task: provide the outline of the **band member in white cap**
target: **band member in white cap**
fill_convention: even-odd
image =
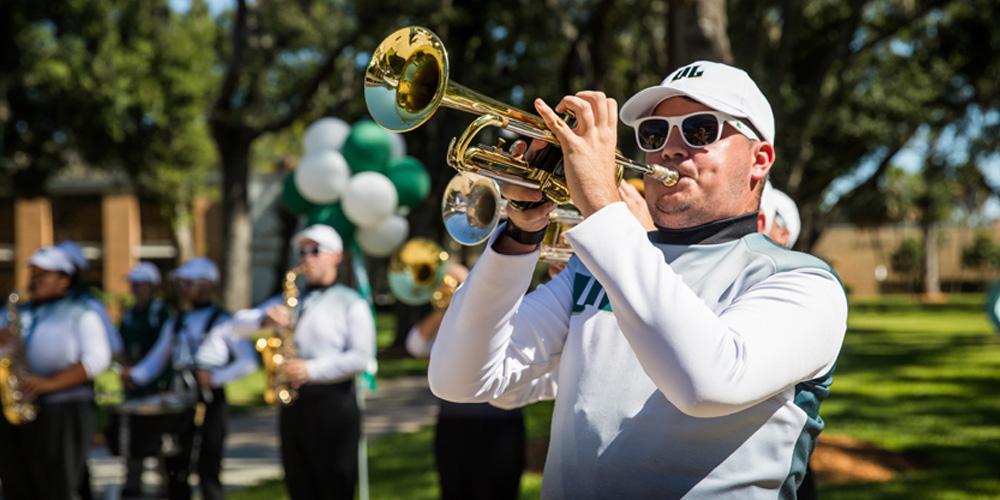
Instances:
[[[148,354],[132,368],[125,371],[124,376],[127,383],[142,385],[150,383],[166,369],[172,369],[175,388],[180,384],[189,385],[205,408],[203,423],[196,427],[194,420],[194,410],[182,415],[178,422],[181,452],[166,459],[168,496],[172,499],[188,499],[191,494],[188,478],[193,445],[196,433],[200,439],[197,469],[202,497],[208,500],[223,498],[223,490],[220,477],[222,456],[226,432],[227,406],[223,384],[254,371],[257,365],[256,354],[248,340],[235,338],[224,324],[230,315],[214,303],[219,279],[218,268],[208,259],[199,257],[188,260],[175,273],[180,297],[186,309],[174,315],[164,324],[156,343]]]
[[[63,499],[76,498],[95,423],[92,379],[110,366],[111,354],[105,331],[97,314],[68,296],[75,268],[65,253],[54,247],[43,247],[29,258],[31,300],[19,313],[20,339],[13,338],[6,314],[0,320],[0,348],[12,348],[14,342],[23,342],[26,350],[27,374],[21,380],[20,389],[37,401],[37,419],[15,426],[0,416],[0,478],[5,499]]]
[[[282,328],[294,322],[294,335],[298,358],[286,361],[283,375],[299,390],[297,399],[280,409],[279,420],[282,461],[288,493],[292,499],[353,499],[358,473],[358,448],[361,430],[361,417],[355,394],[354,378],[363,372],[374,354],[374,324],[369,304],[353,289],[337,283],[337,266],[342,261],[343,243],[336,231],[327,225],[312,225],[294,236],[292,242],[304,266],[305,287],[302,291],[298,308],[289,312],[279,295],[256,308],[237,312],[233,324],[245,335],[261,328]]]
[[[847,305],[844,290],[830,268],[818,258],[780,248],[757,232],[757,213],[764,184],[775,157],[773,116],[768,101],[745,71],[726,65],[701,60],[673,71],[661,84],[636,93],[621,109],[621,121],[634,128],[646,163],[662,164],[681,173],[679,183],[670,187],[646,176],[644,194],[657,231],[647,232],[623,201],[616,185],[617,102],[593,90],[564,97],[554,110],[538,99],[534,105],[560,144],[571,197],[585,219],[565,234],[576,254],[560,275],[526,295],[538,255],[538,242],[553,204],[509,212],[505,228],[491,241],[447,311],[432,351],[428,380],[436,395],[454,401],[488,401],[506,408],[556,398],[542,490],[542,498],[793,498],[823,423],[817,409],[828,392],[846,326]],[[539,201],[539,192],[507,184],[503,194],[511,200]],[[573,128],[556,114],[570,111],[577,117]]]
[[[785,193],[774,188],[769,181],[765,185],[761,198],[759,226],[758,230],[766,235],[777,244],[789,249],[793,247],[799,235],[801,224],[798,210],[794,201]]]
[[[120,333],[113,323],[103,302],[91,293],[82,282],[82,275],[89,267],[85,253],[81,245],[71,240],[65,240],[58,243],[56,247],[65,253],[74,266],[73,280],[68,294],[70,297],[83,303],[99,315],[105,328],[108,337],[108,341],[114,355],[121,355],[123,346]]]
[[[161,275],[157,267],[150,262],[139,262],[126,275],[131,286],[134,303],[123,311],[120,327],[123,343],[122,361],[127,367],[136,364],[146,356],[158,339],[163,326],[171,314],[170,308],[157,294],[161,281]],[[129,460],[126,466],[126,479],[122,492],[123,496],[141,496],[141,478],[143,470],[143,458],[150,456],[157,456],[160,450],[161,436],[167,419],[160,415],[150,416],[133,415],[129,418],[130,442]],[[168,390],[172,379],[172,373],[165,369],[161,375],[148,384],[126,388],[125,399],[139,398]],[[107,438],[113,449],[118,449],[118,420],[115,416]]]

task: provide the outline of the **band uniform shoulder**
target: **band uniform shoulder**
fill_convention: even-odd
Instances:
[[[775,243],[760,232],[743,237],[742,240],[750,252],[768,258],[774,267],[774,273],[790,271],[798,269],[813,268],[828,272],[837,277],[831,266],[823,260],[811,254],[787,249]]]

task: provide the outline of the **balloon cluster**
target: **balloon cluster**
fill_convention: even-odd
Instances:
[[[366,254],[375,257],[387,256],[406,240],[409,231],[408,222],[399,212],[401,207],[411,207],[423,201],[430,192],[430,176],[420,161],[405,154],[405,143],[400,135],[387,132],[371,121],[361,121],[352,126],[337,118],[323,118],[310,125],[305,132],[303,157],[295,171],[284,178],[282,201],[287,209],[297,215],[306,215],[309,224],[325,224],[335,228],[348,245],[354,240]]]

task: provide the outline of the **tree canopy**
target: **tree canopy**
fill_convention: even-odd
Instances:
[[[247,181],[252,164],[268,164],[290,152],[306,123],[329,114],[350,121],[366,118],[361,79],[370,53],[384,36],[403,25],[422,24],[440,34],[449,52],[452,80],[525,109],[536,95],[553,102],[567,93],[595,87],[622,101],[638,90],[657,83],[685,57],[719,57],[747,70],[768,96],[776,114],[778,160],[771,177],[799,203],[804,225],[799,247],[809,248],[834,220],[880,223],[856,207],[886,207],[887,179],[903,151],[930,144],[923,168],[980,188],[967,209],[998,192],[982,176],[985,165],[996,165],[1000,136],[999,4],[992,0],[697,0],[517,0],[513,2],[309,0],[291,2],[234,0],[230,8],[212,15],[201,0],[180,11],[167,1],[71,0],[56,3],[8,0],[0,26],[0,174],[10,180],[18,196],[41,194],[46,177],[76,160],[127,175],[173,204],[202,185],[209,172],[221,173],[227,244],[226,270],[235,305],[246,289],[249,243]],[[443,162],[448,139],[461,131],[471,117],[445,110],[425,126],[406,135],[410,153],[425,162],[432,174],[432,197],[410,213],[412,234],[443,237],[436,201],[452,173]],[[622,147],[628,154],[636,151],[623,127]],[[687,31],[694,21],[703,28],[701,35]]]

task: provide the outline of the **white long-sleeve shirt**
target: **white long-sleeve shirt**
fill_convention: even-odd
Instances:
[[[427,358],[430,356],[433,340],[429,340],[424,337],[417,326],[413,326],[408,332],[406,337],[405,344],[408,353],[415,358]]]
[[[68,298],[42,304],[36,304],[20,309],[20,319],[22,339],[26,344],[27,367],[29,372],[45,377],[50,376],[80,362],[90,380],[110,366],[111,353],[106,332],[99,316],[85,305]],[[69,400],[89,399],[94,394],[89,385],[69,388],[59,392],[45,395],[45,400],[51,402]],[[8,320],[5,314],[0,319],[0,327],[6,326]]]
[[[355,291],[342,285],[335,285],[326,288],[309,291],[302,297],[300,309],[294,312],[297,316],[294,336],[298,356],[306,361],[306,367],[311,383],[330,383],[348,380],[365,370],[373,356],[374,348],[374,323],[368,303]],[[243,336],[249,336],[259,329],[267,310],[273,306],[282,304],[282,298],[277,295],[255,308],[238,311],[233,319],[234,331]]]
[[[433,347],[428,377],[433,392],[442,398],[460,402],[488,401],[508,408],[555,397],[556,402],[543,486],[543,498],[656,498],[701,497],[772,498],[796,487],[823,422],[816,416],[846,329],[846,300],[840,284],[826,265],[813,257],[781,249],[756,233],[753,220],[720,224],[720,234],[742,227],[746,230],[702,244],[655,244],[622,202],[596,212],[566,234],[577,255],[559,276],[525,296],[538,254],[504,256],[488,247],[450,306]]]
[[[253,346],[245,339],[238,337],[227,323],[229,319],[228,313],[220,313],[212,326],[208,324],[215,312],[214,307],[204,307],[183,313],[183,322],[178,332],[176,326],[178,315],[174,315],[164,323],[157,341],[143,359],[132,368],[131,375],[136,384],[145,385],[159,375],[166,367],[168,360],[172,360],[175,368],[196,366],[211,372],[212,387],[221,387],[230,381],[252,372],[257,367],[257,358]]]
[[[84,304],[98,315],[101,321],[107,337],[108,343],[113,354],[118,354],[122,352],[123,348],[123,341],[120,333],[112,321],[103,302],[98,299],[89,293],[83,293],[79,298]]]

